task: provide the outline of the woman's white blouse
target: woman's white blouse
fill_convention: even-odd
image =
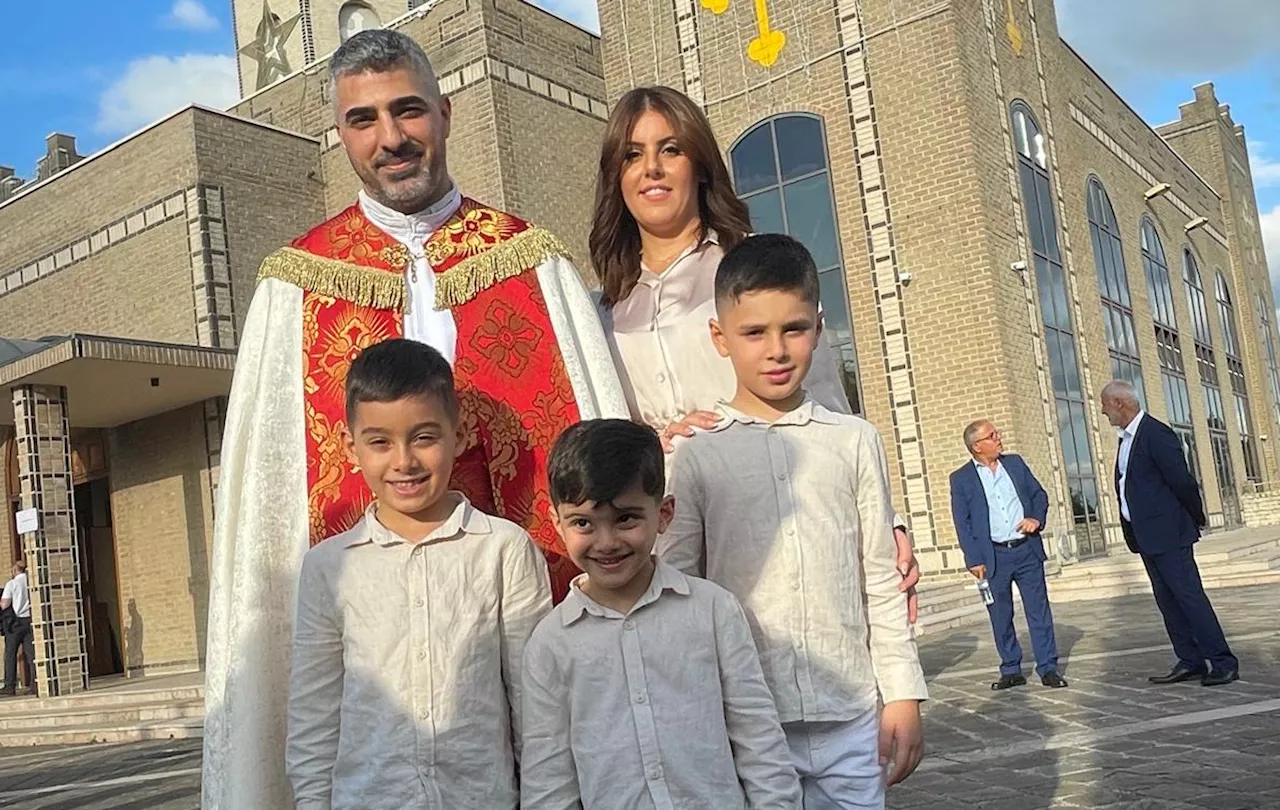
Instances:
[[[610,311],[602,308],[602,317],[632,416],[658,430],[696,410],[711,410],[722,400],[732,399],[737,386],[731,362],[718,354],[710,338],[708,323],[714,316],[714,285],[716,270],[724,252],[713,233],[701,242],[689,248],[660,275],[644,270],[630,294]],[[845,414],[852,412],[836,365],[836,354],[822,338],[804,388],[826,408]]]

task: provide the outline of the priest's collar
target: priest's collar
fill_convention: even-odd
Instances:
[[[450,187],[442,199],[427,209],[413,214],[405,214],[390,208],[376,201],[362,189],[358,196],[360,208],[369,221],[397,240],[415,250],[420,248],[423,242],[452,217],[461,205],[462,199],[457,184],[451,181]]]

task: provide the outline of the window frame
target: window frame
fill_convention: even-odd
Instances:
[[[737,194],[734,161],[735,151],[762,128],[768,127],[772,149],[773,178],[771,183],[737,196],[749,206],[749,200],[776,191],[784,233],[792,236],[785,192],[787,187],[822,177],[826,179],[827,195],[835,246],[835,263],[818,267],[820,284],[826,276],[834,276],[840,285],[839,296],[844,305],[849,334],[848,341],[828,342],[843,375],[852,374],[852,389],[846,384],[852,410],[857,414],[864,413],[860,366],[857,354],[857,330],[854,321],[838,211],[836,205],[834,184],[827,129],[823,116],[803,111],[791,111],[777,114],[758,120],[746,129],[732,142],[726,153],[729,171]],[[781,141],[777,131],[777,122],[792,119],[806,119],[817,123],[822,150],[822,168],[784,179],[782,169]],[[828,330],[828,339],[834,334]]]
[[[1146,399],[1136,321],[1132,306],[1133,295],[1128,275],[1119,223],[1104,185],[1096,175],[1090,175],[1086,182],[1086,215],[1088,220],[1104,323],[1104,329],[1113,378],[1126,380],[1134,387],[1141,405],[1145,408]],[[1112,294],[1112,288],[1127,300],[1121,300]],[[1127,345],[1131,341],[1132,352]]]

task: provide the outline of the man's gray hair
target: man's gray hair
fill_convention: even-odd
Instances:
[[[991,424],[989,420],[984,420],[975,421],[966,426],[963,432],[963,440],[968,451],[972,454],[975,445],[982,428],[987,425]]]
[[[1140,404],[1136,390],[1132,384],[1127,381],[1117,379],[1111,381],[1104,386],[1101,392],[1101,397],[1117,402],[1135,405]]]
[[[339,78],[369,71],[377,73],[408,67],[426,82],[431,93],[439,96],[439,87],[434,70],[427,55],[420,45],[410,37],[398,31],[386,29],[368,29],[353,35],[334,52],[329,63],[329,88],[331,97],[336,99],[335,86]]]

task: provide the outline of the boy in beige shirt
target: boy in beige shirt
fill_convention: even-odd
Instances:
[[[819,282],[812,257],[800,243],[784,235],[754,235],[724,256],[716,277],[716,319],[711,321],[712,339],[721,353],[732,360],[738,382],[734,400],[720,405],[718,425],[683,442],[676,450],[670,489],[677,505],[673,523],[659,543],[660,558],[687,573],[708,578],[733,592],[745,606],[804,794],[804,808],[884,808],[884,787],[907,777],[922,759],[923,736],[919,705],[928,695],[907,616],[907,597],[900,591],[884,447],[875,429],[861,418],[832,412],[808,397],[802,387],[820,335]]]
[[[518,804],[516,761],[520,736],[521,659],[529,633],[552,606],[545,560],[521,527],[478,510],[448,486],[461,435],[451,367],[434,348],[410,340],[391,340],[368,348],[352,363],[346,383],[348,451],[376,499],[354,529],[326,540],[306,552],[299,582],[290,690],[286,765],[298,810],[425,810],[429,808],[515,810]]]
[[[796,810],[799,787],[742,608],[731,594],[711,582],[689,577],[651,557],[656,537],[671,519],[672,501],[664,496],[664,461],[659,439],[650,428],[622,420],[591,420],[569,427],[557,441],[548,465],[555,522],[571,559],[584,572],[572,582],[568,596],[538,626],[525,649],[524,739],[521,788],[523,810]]]

